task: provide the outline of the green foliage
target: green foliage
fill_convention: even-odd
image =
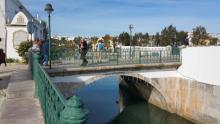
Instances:
[[[104,42],[108,42],[113,38],[108,34],[107,34],[103,37],[104,41]]]
[[[208,33],[206,31],[205,27],[199,26],[193,29],[193,34],[192,41],[191,42],[195,45],[205,45],[206,43],[205,39],[206,41],[208,37]]]
[[[161,31],[161,40],[160,44],[161,46],[165,46],[174,44],[174,43],[176,39],[177,32],[176,27],[175,27],[171,25],[165,28]]]
[[[75,37],[74,40],[75,44],[79,44],[81,39],[83,38],[79,36],[77,37]]]
[[[181,31],[177,32],[177,34],[176,41],[177,45],[181,45],[184,44],[184,40],[185,40],[187,36],[187,32],[183,31]]]
[[[137,46],[141,45],[141,43],[143,40],[143,34],[141,33],[137,33],[133,36],[132,45]]]
[[[23,43],[22,41],[17,49],[17,51],[20,57],[22,57],[23,61],[24,59],[26,63],[27,61],[27,57],[26,53],[27,53],[29,48],[31,48],[31,42],[27,41],[24,41]]]
[[[149,34],[147,33],[144,34],[140,32],[141,33],[135,33],[133,37],[131,45],[138,46],[143,46],[148,44],[149,42],[149,38],[150,40]],[[128,33],[124,33],[123,31],[123,33],[119,35],[119,37],[120,41],[124,41],[121,43],[125,43],[128,47],[130,44],[130,37]],[[126,42],[125,40],[126,38]]]
[[[78,50],[78,44],[77,44],[73,41],[69,41],[64,38],[61,38],[61,40],[56,39],[52,39],[51,42],[52,46],[51,51],[52,49],[52,56],[55,54],[62,54],[68,52],[68,53],[72,53],[77,50]]]
[[[132,45],[139,46],[144,46],[148,44],[149,42],[149,34],[147,33],[144,34],[140,33],[136,33],[133,38]]]
[[[130,44],[130,35],[126,32],[124,32],[120,34],[118,38],[120,44],[121,43],[123,44],[121,45],[129,46]]]
[[[159,32],[157,32],[154,38],[154,40],[157,46],[159,46],[161,44],[161,40]]]
[[[216,45],[218,40],[219,39],[211,37],[209,38],[210,42],[209,45]]]
[[[145,33],[143,36],[143,40],[140,42],[143,44],[148,44],[150,39],[150,37],[148,33]]]
[[[112,40],[112,37],[108,34],[107,34],[103,37],[105,46],[108,48],[110,47],[110,40]]]
[[[154,35],[154,40],[156,43],[156,45],[165,46],[170,45],[174,45],[174,44],[178,45],[182,45],[184,41],[187,36],[187,32],[183,31],[177,31],[176,27],[175,27],[171,25],[167,27],[166,27],[161,31],[161,35],[158,33],[156,33],[155,37]]]
[[[188,32],[182,31],[178,31],[175,26],[171,25],[166,27],[160,32],[158,32],[154,35],[150,35],[147,33],[135,33],[132,38],[131,45],[140,46],[145,46],[150,44],[152,46],[160,46],[177,45],[179,46],[185,44]],[[200,26],[193,29],[193,36],[192,41],[194,45],[216,45],[217,43],[217,39],[212,37],[208,35],[205,28],[201,26]],[[109,48],[111,39],[113,42],[113,44],[114,48],[117,44],[121,44],[125,46],[130,46],[130,34],[127,32],[123,32],[117,36],[113,37],[108,34],[107,34],[103,37],[105,45]],[[78,47],[78,46],[82,37],[75,37],[74,41],[68,41],[64,38],[55,42],[57,48],[68,49],[74,50],[79,48]],[[92,45],[97,43],[98,38],[99,37],[96,36],[88,38],[90,39],[88,40],[92,41],[87,44],[91,47]]]
[[[6,59],[6,63],[18,63],[20,61],[18,59],[8,58]]]
[[[117,44],[118,40],[118,38],[117,37],[113,37],[112,39],[113,43],[113,48],[115,48]]]
[[[211,36],[209,36],[209,34],[207,32],[205,27],[199,26],[193,29],[193,35],[192,40],[191,42],[195,45],[216,45],[218,40],[218,39]]]

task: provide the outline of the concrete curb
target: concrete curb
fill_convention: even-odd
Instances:
[[[120,71],[118,70],[125,71],[136,70],[149,69],[153,70],[154,69],[164,69],[173,68],[177,68],[182,64],[178,62],[174,62],[176,63],[168,63],[150,64],[140,64],[128,65],[110,66],[105,66],[93,67],[89,67],[71,68],[62,68],[46,69],[46,70],[51,77],[58,76],[66,76],[70,75],[81,74],[95,72],[116,71],[114,70]]]

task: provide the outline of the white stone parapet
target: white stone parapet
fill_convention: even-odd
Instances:
[[[209,47],[189,47],[182,50],[182,65],[179,67],[178,72],[182,75],[189,78],[193,79],[197,81],[206,83],[214,85],[220,85],[220,47],[217,47],[211,46]]]

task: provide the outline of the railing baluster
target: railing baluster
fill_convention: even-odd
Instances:
[[[169,48],[162,47],[152,48],[153,47],[140,48],[136,47],[130,51],[129,47],[124,47],[126,48],[119,47],[113,52],[106,50],[107,51],[98,52],[89,50],[87,54],[87,58],[89,62],[89,65],[94,66],[100,65],[103,66],[114,65],[114,64],[118,65],[123,64],[142,64],[161,63],[181,62],[180,49],[175,47]],[[70,51],[60,50],[62,49],[59,50],[55,50],[59,52],[53,52],[53,59],[52,63],[55,64],[59,65],[60,64],[58,60],[58,58],[60,58],[60,62],[63,62],[62,66],[66,66],[63,64],[72,64],[79,65],[74,67],[78,67],[81,63],[80,55],[78,51],[76,50]],[[99,55],[101,55],[101,62],[103,63],[98,62],[99,60]],[[132,53],[131,55],[129,54]]]
[[[70,121],[63,123],[61,123],[60,118],[62,116],[61,112],[65,114],[64,108],[67,109],[68,109],[70,104],[74,105],[77,101],[74,101],[78,99],[73,99],[70,101],[68,100],[67,102],[61,93],[57,88],[53,82],[51,82],[50,78],[45,71],[41,66],[39,63],[39,57],[38,53],[34,53],[32,58],[33,78],[35,81],[35,94],[39,99],[43,114],[45,124],[76,124],[75,122],[81,122],[77,124],[83,124],[84,124],[87,119],[88,115],[88,112],[82,108],[76,106],[75,109],[79,109],[84,110],[80,112],[82,113],[78,113],[76,114],[80,114],[85,116],[79,118],[75,118]],[[76,112],[73,111],[73,114],[77,113]]]

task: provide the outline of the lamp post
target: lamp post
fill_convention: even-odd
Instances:
[[[49,67],[51,70],[51,14],[54,10],[51,4],[49,3],[47,4],[46,5],[44,10],[48,13],[48,33],[49,37],[48,35],[49,39],[48,37],[49,41]]]
[[[131,48],[132,36],[132,29],[134,28],[132,24],[129,25],[130,35],[130,58],[131,56]]]

